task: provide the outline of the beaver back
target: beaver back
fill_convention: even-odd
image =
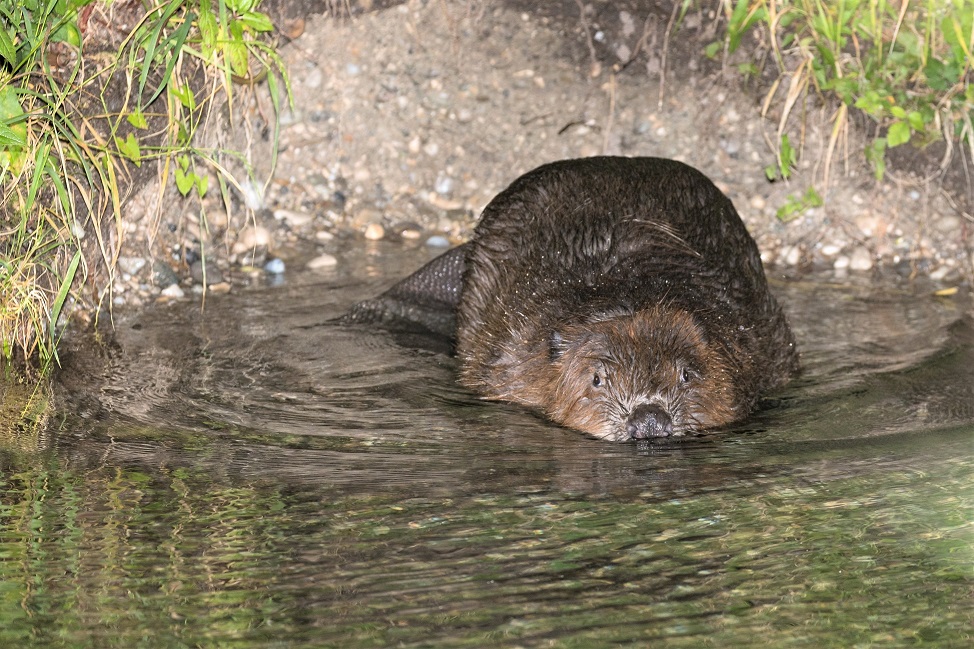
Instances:
[[[552,358],[552,342],[562,331],[655,309],[691,314],[700,336],[723,360],[721,370],[730,373],[735,417],[748,413],[759,393],[782,382],[798,367],[794,340],[779,306],[769,291],[757,247],[728,198],[702,173],[680,162],[655,158],[598,157],[550,163],[520,177],[488,205],[467,249],[457,316],[457,350],[462,363],[462,381],[488,398],[503,399],[540,407],[549,413],[561,406],[542,388],[558,370]]]

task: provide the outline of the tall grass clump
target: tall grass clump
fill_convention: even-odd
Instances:
[[[234,87],[265,81],[276,110],[287,84],[283,61],[263,36],[274,29],[268,17],[257,10],[260,0],[165,0],[157,4],[121,3],[108,0],[0,0],[0,342],[0,359],[5,364],[38,362],[43,369],[57,359],[57,343],[67,305],[80,302],[95,309],[109,296],[124,235],[121,210],[133,172],[147,161],[156,161],[163,182],[171,176],[182,195],[207,193],[208,172],[214,172],[224,193],[236,181],[220,159],[233,152],[205,150],[196,143],[203,127],[223,105],[233,105]],[[135,26],[119,36],[115,13],[126,13],[121,23]]]
[[[725,0],[724,7],[728,21],[727,51],[734,52],[748,33],[758,29],[776,67],[777,77],[764,99],[764,114],[776,105],[779,115],[774,146],[778,164],[767,169],[768,176],[788,178],[803,149],[804,114],[794,118],[812,92],[831,103],[830,132],[823,162],[823,182],[827,185],[837,150],[847,147],[850,111],[856,110],[869,117],[876,126],[864,153],[879,180],[886,173],[886,150],[911,143],[920,147],[940,139],[946,142],[948,153],[955,142],[963,143],[974,157],[974,75],[974,0]],[[760,72],[752,62],[741,65],[747,73]]]

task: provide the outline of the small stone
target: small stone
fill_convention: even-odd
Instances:
[[[452,191],[454,182],[452,178],[441,173],[437,177],[434,188],[437,193],[441,195],[449,195]]]
[[[382,213],[381,211],[369,208],[364,208],[357,212],[351,219],[351,226],[356,229],[364,229],[369,225],[379,223],[382,219]]]
[[[418,240],[422,233],[422,229],[418,224],[410,222],[398,224],[395,229],[398,234],[402,239],[409,240]]]
[[[749,203],[750,207],[757,211],[761,211],[765,209],[766,205],[766,201],[764,197],[759,195],[754,195],[750,198]]]
[[[445,248],[450,246],[450,242],[446,237],[439,235],[433,235],[426,240],[426,245],[430,247],[439,248]]]
[[[277,275],[285,273],[285,265],[284,261],[278,258],[272,258],[265,263],[264,268],[265,272]]]
[[[157,261],[153,266],[152,277],[152,281],[157,287],[164,288],[179,282],[179,278],[175,271],[165,263],[161,261]]]
[[[315,240],[326,242],[334,240],[334,234],[328,231],[324,230],[320,230],[315,232]]]
[[[385,235],[385,229],[380,223],[370,223],[365,229],[364,234],[365,238],[371,240],[381,240]]]
[[[361,166],[356,168],[353,172],[352,177],[355,182],[362,184],[368,183],[371,179],[372,175],[370,170],[363,166]]]
[[[444,211],[448,211],[462,208],[464,204],[462,200],[452,200],[445,198],[434,192],[429,192],[426,198],[428,202],[435,207]]]
[[[955,215],[947,214],[936,220],[933,224],[934,228],[940,232],[945,234],[960,233],[962,222],[961,218]]]
[[[841,251],[841,247],[835,244],[827,244],[823,245],[820,251],[822,255],[828,257],[832,257],[836,255]]]
[[[797,246],[785,246],[780,250],[779,258],[782,262],[790,266],[797,266],[801,260],[801,249]]]
[[[333,268],[338,264],[336,256],[326,253],[322,253],[322,254],[310,260],[305,266],[310,270],[316,270],[329,268]]]
[[[182,288],[177,284],[172,284],[161,291],[161,295],[170,298],[176,299],[183,298],[185,294]]]
[[[323,73],[319,67],[316,66],[311,69],[308,72],[305,76],[304,83],[308,89],[317,89],[322,85],[323,77]]]
[[[229,293],[232,285],[228,282],[224,281],[209,285],[207,288],[210,292],[221,294]]]
[[[855,219],[856,227],[865,235],[869,237],[877,236],[882,233],[884,227],[881,218],[874,214],[867,213],[860,216]]]
[[[212,210],[205,213],[205,222],[209,231],[221,230],[227,227],[228,223],[228,218],[226,212],[222,210]]]
[[[121,271],[130,275],[135,275],[146,265],[147,261],[141,257],[123,257],[118,258],[118,266]]]
[[[940,266],[934,270],[929,274],[930,279],[934,281],[940,281],[944,279],[950,270],[946,265]]]
[[[860,246],[853,250],[849,259],[849,269],[855,271],[863,271],[870,270],[873,266],[873,259],[868,249]]]
[[[850,260],[848,256],[844,255],[840,255],[833,261],[833,268],[838,271],[844,271],[848,268],[850,264]]]
[[[285,222],[292,227],[301,227],[310,223],[314,217],[309,213],[283,209],[274,210],[274,218]]]
[[[248,225],[240,230],[237,241],[233,247],[233,253],[239,254],[258,247],[270,246],[271,240],[271,236],[269,230],[261,226]]]
[[[204,269],[205,271],[205,279],[207,286],[213,284],[223,282],[222,272],[213,264],[204,264],[203,259],[196,259],[190,266],[190,274],[194,282],[200,284],[204,284]]]

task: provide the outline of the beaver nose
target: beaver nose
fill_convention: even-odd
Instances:
[[[627,422],[626,429],[630,439],[644,439],[652,437],[664,437],[672,435],[673,431],[672,419],[668,413],[658,405],[648,404],[641,404],[632,411]]]

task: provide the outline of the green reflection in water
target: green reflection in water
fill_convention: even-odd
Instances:
[[[0,646],[131,647],[261,647],[518,646],[593,647],[619,643],[677,646],[969,646],[974,625],[971,529],[972,463],[952,451],[915,463],[904,459],[819,480],[780,476],[663,499],[650,492],[626,498],[525,489],[431,498],[415,493],[352,496],[313,486],[233,479],[207,469],[109,465],[78,468],[56,454],[4,451],[0,501]]]

